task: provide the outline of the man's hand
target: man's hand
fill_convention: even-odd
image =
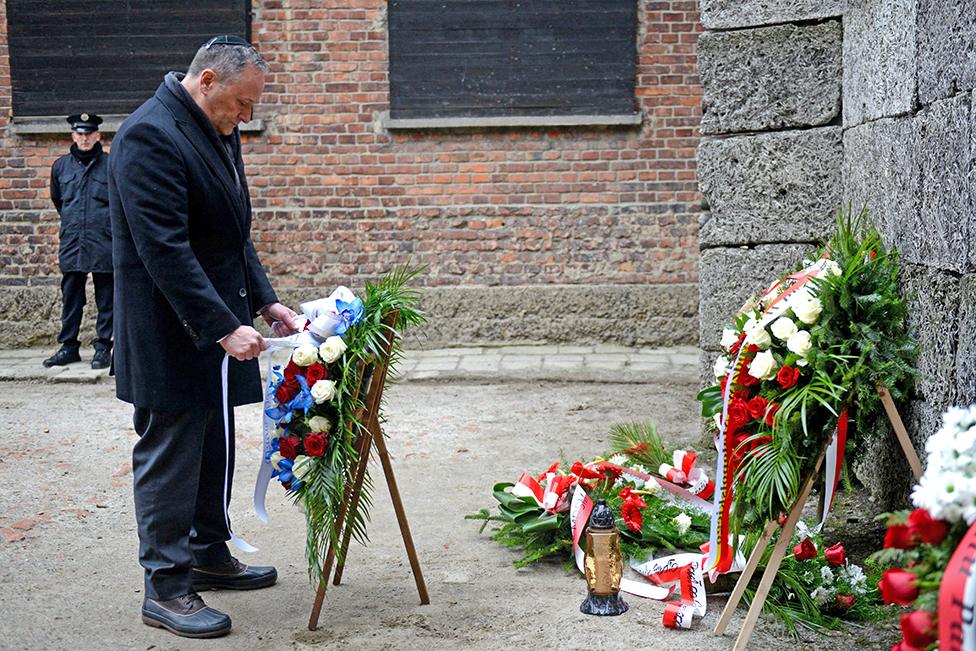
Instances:
[[[222,348],[232,357],[240,361],[257,358],[260,352],[269,346],[258,331],[249,326],[241,325],[219,342]]]
[[[272,303],[263,310],[261,314],[265,321],[271,328],[274,334],[279,337],[285,336],[299,332],[295,326],[294,320],[297,315],[294,311],[280,303]]]

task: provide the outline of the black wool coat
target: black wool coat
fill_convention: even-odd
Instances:
[[[51,198],[60,216],[59,246],[59,266],[62,272],[90,272],[109,273],[113,271],[111,232],[108,201],[107,179],[108,155],[101,151],[101,147],[98,143],[99,152],[86,165],[70,154],[57,158],[51,169]]]
[[[114,367],[118,397],[137,406],[162,411],[179,411],[220,406],[220,367],[224,352],[217,342],[242,324],[249,325],[259,309],[277,300],[250,239],[251,208],[241,155],[239,133],[234,129],[230,154],[205,116],[179,84],[180,75],[169,73],[154,95],[127,119],[114,138],[109,169],[109,199],[112,225],[115,278],[115,348]],[[230,359],[230,405],[261,401],[262,390],[257,360],[241,363]]]

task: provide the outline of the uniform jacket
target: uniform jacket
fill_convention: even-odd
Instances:
[[[86,165],[70,154],[58,158],[51,168],[51,198],[61,217],[59,265],[62,272],[112,272],[112,248],[107,183],[108,154],[99,152]]]
[[[248,326],[259,309],[277,300],[250,239],[251,216],[250,201],[240,150],[240,137],[235,128],[230,155],[210,123],[178,82],[182,75],[169,73],[154,95],[127,119],[114,138],[109,170],[109,192],[115,272],[115,372],[118,397],[137,406],[161,411],[176,411],[220,405],[220,365],[225,353],[217,341],[243,324]],[[262,395],[257,360],[241,363],[230,359],[230,405],[261,401]]]

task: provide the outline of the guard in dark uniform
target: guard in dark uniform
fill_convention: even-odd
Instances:
[[[43,363],[45,367],[58,366],[80,361],[78,336],[85,302],[85,287],[88,273],[92,274],[98,313],[96,327],[95,351],[91,365],[93,369],[109,368],[111,361],[113,318],[113,273],[111,223],[109,215],[107,181],[108,155],[102,151],[98,127],[103,119],[94,114],[82,113],[69,116],[67,120],[71,126],[73,143],[68,154],[56,160],[51,169],[51,198],[61,217],[59,265],[63,275],[61,285],[63,305],[61,330],[58,338],[61,348]]]

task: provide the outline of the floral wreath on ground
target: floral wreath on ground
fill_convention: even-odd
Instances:
[[[306,336],[306,342],[293,350],[286,366],[274,366],[269,378],[265,414],[274,424],[266,450],[266,459],[273,467],[273,475],[304,510],[307,526],[306,554],[310,579],[321,581],[321,562],[330,544],[337,546],[340,532],[336,528],[337,513],[345,501],[359,455],[354,443],[359,435],[369,435],[363,417],[365,391],[373,365],[382,359],[388,334],[393,330],[393,343],[388,367],[392,373],[401,356],[400,338],[407,328],[422,324],[426,319],[416,308],[420,295],[407,285],[423,270],[403,267],[390,272],[377,283],[366,282],[365,301],[340,290],[332,320],[335,334],[314,345],[319,339]],[[365,544],[371,485],[367,472],[357,509],[345,516],[345,522],[358,542]],[[315,330],[315,322],[305,326]]]

